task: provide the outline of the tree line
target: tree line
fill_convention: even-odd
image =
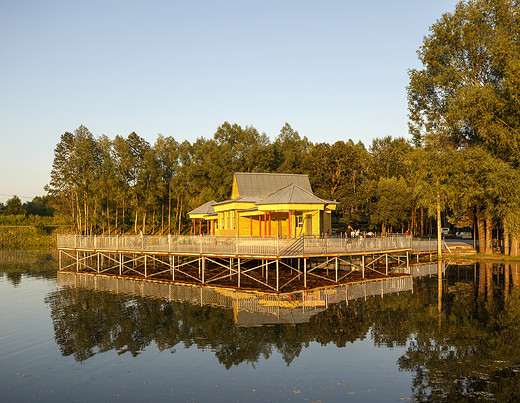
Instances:
[[[124,232],[165,233],[184,233],[188,226],[186,212],[212,199],[219,200],[229,199],[234,172],[263,172],[308,173],[315,195],[339,202],[335,226],[341,230],[349,226],[381,232],[407,230],[417,235],[432,234],[432,219],[440,209],[454,226],[477,228],[481,252],[492,253],[493,230],[503,236],[505,253],[518,256],[520,252],[520,197],[517,188],[520,177],[520,70],[517,62],[520,58],[520,13],[515,2],[508,0],[476,0],[458,3],[454,12],[444,14],[431,28],[418,53],[423,68],[409,71],[408,101],[412,142],[390,136],[374,139],[368,148],[360,142],[312,143],[286,123],[274,141],[255,128],[226,122],[218,127],[212,138],[201,137],[192,143],[161,135],[151,144],[134,132],[125,137],[96,137],[84,126],[63,134],[55,149],[51,180],[46,189],[53,198],[57,210],[69,217],[79,233],[120,233]]]

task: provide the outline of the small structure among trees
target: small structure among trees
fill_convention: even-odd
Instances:
[[[207,234],[222,236],[278,237],[318,236],[329,233],[331,229],[331,212],[336,209],[337,202],[319,198],[313,194],[308,175],[302,174],[256,173],[239,172],[234,174],[231,199],[220,202],[210,201],[188,213],[193,222],[192,234],[203,233],[202,225],[204,221]]]

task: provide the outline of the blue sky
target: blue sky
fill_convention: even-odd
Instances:
[[[210,138],[223,121],[252,126],[274,139],[286,121],[312,142],[361,141],[368,147],[374,138],[385,136],[408,137],[406,89],[408,69],[419,67],[416,53],[430,26],[445,12],[453,11],[457,0],[343,1],[124,1],[17,1],[0,1],[0,179],[0,201],[6,201],[12,194],[31,197],[45,194],[43,187],[49,180],[54,148],[61,134],[83,124],[96,136],[128,135],[133,130],[153,144],[158,133],[191,142],[200,137]]]

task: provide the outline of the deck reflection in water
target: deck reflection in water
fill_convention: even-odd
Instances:
[[[95,274],[67,272],[58,272],[57,279],[58,285],[118,293],[135,296],[157,298],[172,301],[185,302],[201,306],[205,305],[233,310],[236,326],[254,326],[285,323],[292,324],[308,322],[312,316],[326,309],[332,304],[363,298],[413,290],[413,280],[411,276],[395,277],[342,285],[328,288],[277,294],[217,287],[168,283]]]

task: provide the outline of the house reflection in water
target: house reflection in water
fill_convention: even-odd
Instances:
[[[375,296],[412,290],[413,286],[412,276],[388,278],[347,284],[333,287],[288,293],[266,293],[229,288],[183,284],[126,278],[87,273],[62,272],[58,272],[57,282],[59,286],[73,287],[112,292],[138,296],[164,299],[171,301],[186,302],[197,305],[205,305],[234,310],[235,326],[254,326],[276,324],[292,324],[308,322],[311,317],[324,310],[331,304]]]

